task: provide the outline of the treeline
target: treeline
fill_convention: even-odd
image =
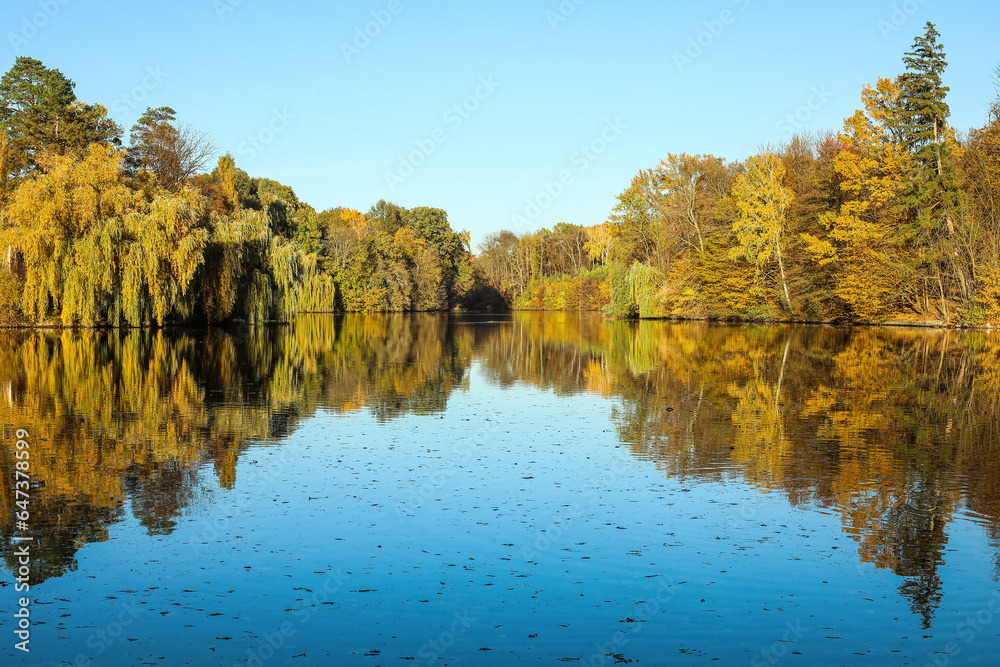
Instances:
[[[123,131],[102,105],[88,105],[75,97],[73,81],[33,59],[21,56],[0,81],[0,249],[6,250],[0,275],[0,326],[57,321],[64,325],[123,326],[199,322],[287,320],[295,312],[440,310],[460,304],[474,285],[468,234],[453,232],[443,210],[431,208],[406,209],[381,201],[366,214],[340,207],[318,213],[298,198],[290,187],[266,178],[252,178],[227,154],[206,174],[218,150],[207,135],[177,122],[176,112],[169,107],[149,108],[130,130],[128,146],[123,143]]]
[[[504,230],[487,236],[473,258],[467,232],[455,233],[441,208],[405,209],[382,200],[365,213],[340,207],[317,212],[285,185],[266,178],[250,178],[227,154],[206,174],[218,151],[206,135],[179,123],[170,107],[150,108],[129,131],[129,144],[103,107],[76,99],[73,82],[36,60],[21,57],[0,81],[0,250],[6,247],[5,271],[0,271],[0,325],[58,320],[65,325],[134,326],[191,322],[287,320],[294,312],[436,311],[456,307],[604,311],[609,317],[940,322],[959,326],[1000,323],[1000,99],[992,104],[987,124],[960,137],[948,122],[945,51],[931,23],[904,57],[905,73],[863,89],[862,104],[837,135],[796,137],[739,163],[710,155],[670,154],[655,167],[639,171],[603,224],[588,227],[565,223],[523,235]]]
[[[942,75],[947,65],[938,33],[930,22],[904,58],[905,72],[894,79],[882,79],[862,92],[862,108],[846,120],[842,132],[820,137],[799,136],[739,163],[710,155],[670,154],[655,167],[640,172],[621,195],[607,223],[585,228],[567,225],[520,236],[506,230],[486,237],[477,260],[487,282],[521,308],[570,308],[593,301],[594,288],[585,280],[595,266],[605,268],[605,314],[615,317],[660,317],[882,321],[932,321],[968,325],[1000,322],[1000,101],[992,103],[987,124],[959,137],[951,126]]]

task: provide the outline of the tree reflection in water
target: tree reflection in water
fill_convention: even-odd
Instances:
[[[94,332],[17,332],[0,334],[0,414],[5,427],[2,472],[10,480],[14,464],[11,434],[19,427],[31,432],[33,531],[47,536],[34,555],[33,584],[75,568],[75,552],[86,543],[103,541],[128,507],[151,535],[168,535],[203,484],[235,488],[237,461],[251,443],[275,447],[320,408],[340,414],[365,410],[381,421],[445,412],[452,393],[467,386],[474,362],[499,389],[525,383],[561,394],[593,393],[615,401],[613,415],[619,438],[639,458],[653,461],[666,475],[712,482],[736,475],[765,492],[782,492],[793,505],[818,505],[839,513],[844,531],[858,543],[859,560],[900,576],[900,592],[929,628],[943,593],[939,575],[950,525],[959,511],[985,522],[992,543],[1000,543],[1000,336],[983,332],[612,322],[589,315],[523,313],[492,322],[457,315],[303,316],[290,326],[238,330]],[[4,538],[13,535],[14,487],[3,487]],[[17,569],[9,538],[2,546],[9,569]],[[212,468],[214,482],[200,471]]]

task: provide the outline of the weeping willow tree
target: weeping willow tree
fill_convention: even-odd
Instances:
[[[56,318],[64,325],[139,326],[206,319],[212,323],[239,316],[253,322],[287,318],[300,310],[333,310],[334,282],[318,270],[315,256],[306,255],[299,244],[275,236],[265,213],[235,207],[229,216],[207,211],[204,195],[189,186],[172,193],[140,179],[128,179],[122,171],[124,153],[107,145],[93,144],[83,157],[53,156],[39,158],[40,171],[15,189],[3,211],[0,241],[23,261],[25,277],[20,310],[34,323]]]
[[[670,315],[660,294],[664,281],[664,275],[656,268],[638,261],[629,269],[619,262],[612,262],[608,277],[610,296],[610,303],[605,309],[605,315],[612,318],[626,319],[634,317],[647,318],[661,318]]]
[[[28,318],[38,322],[51,314],[60,314],[65,303],[79,304],[85,300],[80,293],[71,291],[86,283],[103,282],[107,276],[107,257],[100,254],[109,243],[101,243],[102,235],[106,241],[114,237],[115,230],[106,230],[105,222],[137,212],[143,212],[146,206],[141,194],[129,188],[121,177],[122,154],[104,145],[94,144],[82,159],[71,156],[44,156],[39,159],[39,175],[22,183],[13,193],[4,213],[3,244],[19,254],[25,265],[25,282],[22,299],[22,310]],[[76,253],[85,249],[97,253],[90,263],[90,270],[96,274],[86,281],[74,267],[78,260]],[[74,272],[73,282],[67,285],[67,273]],[[64,300],[64,292],[69,285],[71,298]],[[71,309],[63,318],[72,318]]]

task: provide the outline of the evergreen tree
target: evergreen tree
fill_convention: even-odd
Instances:
[[[39,156],[45,152],[62,155],[71,153],[83,157],[92,143],[107,143],[121,145],[121,128],[107,117],[106,109],[99,105],[88,105],[78,100],[74,92],[75,84],[58,70],[45,67],[40,60],[20,56],[12,67],[0,80],[0,125],[7,134],[12,154],[11,175],[18,175],[37,168]]]
[[[959,192],[953,164],[954,134],[947,122],[950,112],[946,99],[949,88],[943,85],[942,76],[948,65],[944,47],[938,40],[940,36],[933,24],[927,22],[924,35],[916,37],[911,51],[903,56],[907,71],[899,77],[900,91],[900,106],[906,146],[913,159],[912,189],[906,200],[913,210],[913,224],[903,227],[900,242],[914,245],[914,260],[925,283],[936,286],[942,313],[947,317],[950,310],[946,293],[951,292],[951,285],[946,285],[953,276],[963,297],[968,298],[968,283],[967,268],[960,265],[953,241],[961,217],[957,215]]]
[[[924,36],[916,38],[911,51],[905,54],[904,61],[907,71],[899,77],[903,121],[907,148],[918,157],[923,164],[934,167],[940,176],[942,169],[941,144],[944,137],[950,112],[946,99],[949,88],[943,85],[942,75],[948,64],[943,45],[937,41],[940,36],[932,23],[928,22]]]

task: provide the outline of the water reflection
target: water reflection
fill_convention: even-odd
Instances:
[[[230,331],[32,332],[5,333],[0,341],[0,417],[5,427],[3,475],[12,480],[14,428],[26,428],[32,435],[33,531],[46,536],[35,555],[34,584],[76,568],[75,553],[88,542],[101,542],[129,510],[152,535],[169,535],[203,484],[234,488],[237,462],[251,443],[274,446],[319,410],[348,414],[366,410],[383,421],[445,412],[453,392],[465,388],[474,362],[498,388],[524,383],[567,395],[586,392],[614,400],[614,426],[635,457],[655,462],[665,475],[710,482],[739,477],[766,492],[780,492],[794,505],[839,513],[844,532],[857,541],[859,560],[900,576],[899,590],[928,628],[943,594],[940,572],[952,522],[970,517],[982,524],[995,545],[1000,541],[1000,337],[996,333],[610,322],[588,315],[517,314],[499,321],[455,316],[392,316],[302,317],[293,326]],[[14,487],[3,486],[3,551],[9,570],[17,568],[9,538],[14,530]]]

